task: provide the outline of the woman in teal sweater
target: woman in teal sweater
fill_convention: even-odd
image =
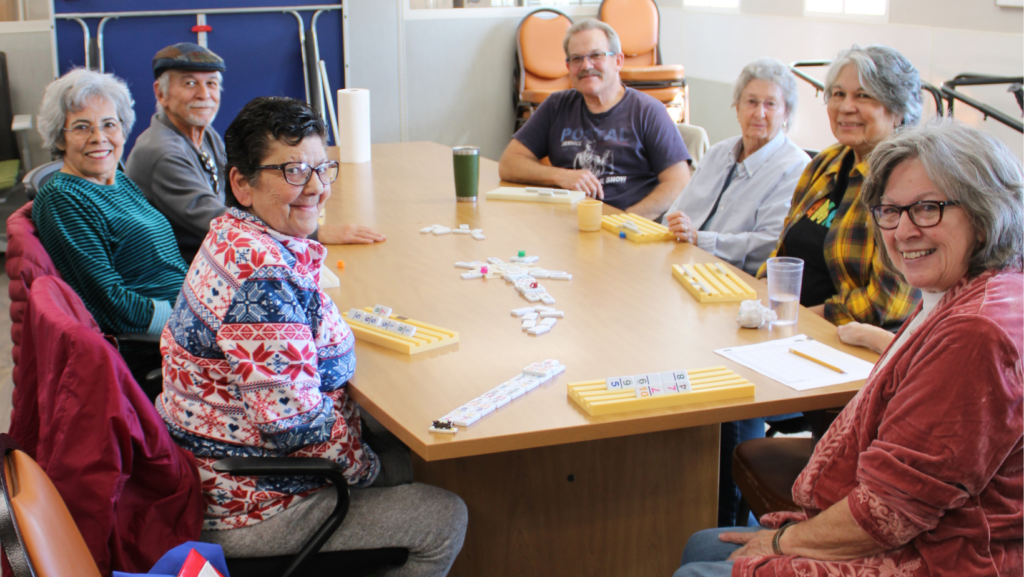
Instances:
[[[117,169],[126,138],[134,123],[133,101],[126,84],[115,76],[76,68],[47,86],[39,116],[39,131],[53,156],[64,160],[64,167],[41,188],[34,201],[32,216],[43,244],[64,279],[77,292],[106,334],[141,333],[141,340],[121,341],[120,350],[137,382],[144,383],[145,373],[160,367],[159,336],[170,315],[176,297],[183,284],[188,265],[182,260],[169,222],[146,201],[139,188]],[[155,397],[159,390],[146,392]]]

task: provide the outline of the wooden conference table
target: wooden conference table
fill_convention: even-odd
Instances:
[[[369,164],[343,164],[325,215],[326,221],[367,224],[388,237],[382,244],[331,246],[328,263],[341,278],[341,287],[326,291],[340,310],[382,304],[407,317],[460,332],[460,343],[411,356],[358,340],[357,369],[349,392],[355,400],[413,450],[417,480],[449,489],[464,498],[470,513],[468,535],[451,575],[671,575],[690,534],[716,524],[720,422],[844,405],[863,382],[799,392],[713,353],[717,348],[754,343],[801,333],[874,363],[878,355],[839,343],[833,325],[802,309],[797,327],[786,332],[737,328],[737,303],[700,304],[671,276],[671,264],[721,262],[693,245],[671,242],[636,244],[605,231],[579,233],[574,208],[564,205],[485,200],[484,192],[500,186],[496,162],[480,159],[480,199],[475,203],[455,202],[451,149],[435,143],[375,144]],[[725,365],[757,385],[755,397],[590,418],[567,394],[566,383],[623,375]],[[509,310],[530,304],[502,280],[462,280],[453,263],[497,257],[506,261],[520,250],[541,257],[536,266],[573,273],[572,281],[542,280],[565,315],[547,335],[527,336]],[[564,373],[451,436],[427,432],[432,421],[512,377],[531,362],[555,357],[568,367]],[[435,223],[454,228],[463,223],[482,229],[487,239],[479,242],[466,235],[423,235],[418,230]],[[739,272],[767,303],[766,285]],[[334,269],[338,258],[346,261],[345,269]]]

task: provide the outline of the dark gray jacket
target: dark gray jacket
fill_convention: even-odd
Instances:
[[[226,155],[222,139],[210,126],[204,131],[203,148],[215,161],[219,175],[217,190],[212,187],[209,173],[203,168],[200,156],[191,140],[178,130],[162,112],[153,115],[150,127],[139,136],[129,157],[126,167],[127,176],[138,185],[149,202],[169,220],[183,256],[189,265],[208,231],[211,220],[225,213]]]

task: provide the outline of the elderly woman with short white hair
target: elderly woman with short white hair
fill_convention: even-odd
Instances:
[[[144,385],[146,373],[162,365],[157,339],[170,315],[172,305],[184,281],[187,266],[180,255],[168,220],[148,203],[138,187],[118,169],[127,135],[135,123],[132,98],[125,82],[111,75],[84,69],[74,69],[50,84],[45,91],[39,117],[39,131],[52,155],[63,160],[63,167],[38,191],[31,213],[43,245],[64,279],[75,290],[106,334],[145,333],[152,336],[151,342],[120,342],[119,350],[137,382]],[[160,390],[146,390],[152,399]]]
[[[753,275],[766,260],[781,232],[792,194],[802,171],[811,158],[785,135],[789,124],[795,115],[798,97],[795,78],[786,65],[777,59],[765,57],[757,59],[744,67],[734,85],[733,105],[742,134],[717,143],[704,156],[687,186],[669,209],[663,221],[680,241],[690,242]]]
[[[955,121],[941,121],[895,135],[873,151],[861,202],[874,221],[873,235],[885,268],[922,292],[923,300],[873,370],[866,383],[818,443],[809,462],[793,486],[793,499],[804,511],[771,513],[761,518],[762,527],[702,531],[691,538],[675,577],[840,575],[928,577],[945,576],[1020,575],[1024,564],[1024,389],[1022,366],[1024,351],[1024,174],[1014,154],[1000,141]]]
[[[782,230],[793,191],[804,168],[810,160],[809,156],[786,136],[786,130],[796,111],[798,96],[795,78],[787,66],[777,59],[766,57],[755,60],[744,67],[734,85],[733,103],[742,134],[717,143],[704,156],[689,183],[669,210],[664,220],[678,240],[692,243],[753,275],[767,258]],[[721,461],[719,481],[719,526],[734,526],[740,506],[740,493],[732,478],[731,455],[739,442],[765,436],[765,418],[755,418],[721,424]]]

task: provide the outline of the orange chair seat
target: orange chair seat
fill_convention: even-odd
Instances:
[[[627,85],[632,82],[648,82],[671,81],[677,81],[685,79],[684,65],[656,65],[654,66],[630,67],[624,67],[620,73],[620,79]]]
[[[559,90],[528,90],[523,91],[520,100],[524,102],[528,102],[534,104],[540,104],[550,95],[558,91]]]
[[[14,450],[3,461],[3,472],[10,497],[11,509],[20,529],[27,557],[38,575],[80,575],[86,577],[99,577],[100,573],[90,551],[81,535],[62,498],[42,468],[23,451]]]
[[[683,93],[683,87],[665,87],[663,88],[635,88],[638,90],[654,98],[663,103],[670,103]]]

